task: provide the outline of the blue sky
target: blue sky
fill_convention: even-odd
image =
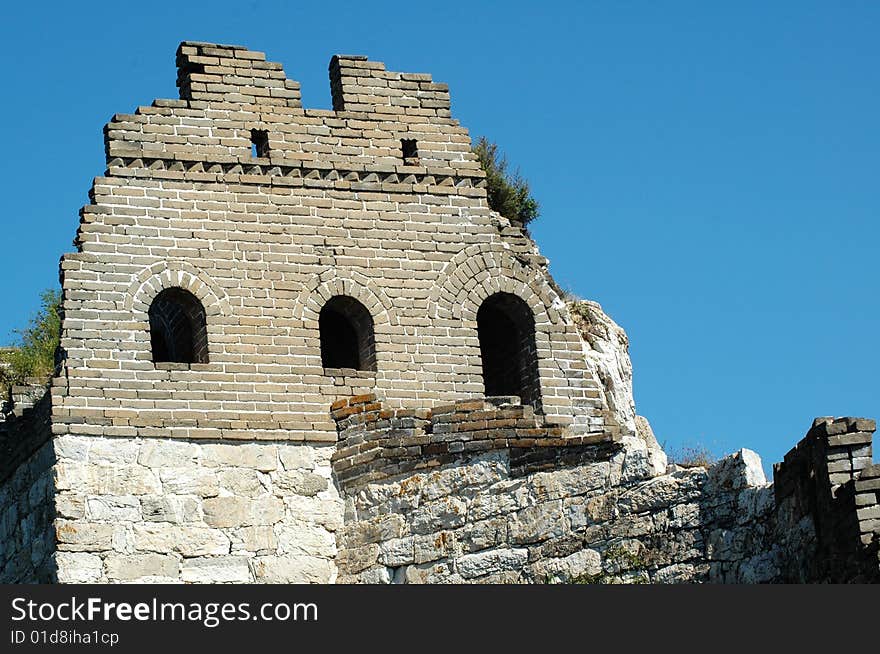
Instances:
[[[454,114],[471,132],[497,141],[532,184],[544,212],[532,231],[560,284],[583,297],[598,301],[630,334],[637,406],[669,449],[702,443],[719,453],[747,447],[759,451],[768,467],[797,442],[816,415],[880,415],[878,274],[880,117],[880,4],[875,2],[719,3],[691,2],[471,2],[461,3],[239,2],[67,3],[5,3],[0,28],[7,55],[0,107],[7,154],[0,161],[6,197],[2,228],[0,342],[7,342],[37,306],[39,290],[57,284],[57,260],[70,246],[92,177],[104,172],[102,127],[112,114],[176,94],[174,52],[181,39],[237,43],[264,51],[302,85],[304,106],[330,108],[327,66],[332,53],[366,54],[396,70],[427,72],[451,87]]]

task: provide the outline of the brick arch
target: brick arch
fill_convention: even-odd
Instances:
[[[203,272],[187,262],[167,262],[163,261],[152,265],[141,272],[130,286],[126,294],[124,308],[146,315],[153,300],[163,289],[180,288],[190,292],[201,302],[205,310],[207,323],[209,328],[219,315],[229,315],[229,305],[227,295]]]
[[[533,311],[519,296],[502,292],[491,295],[481,303],[477,316],[477,330],[481,355],[482,373],[486,396],[501,396],[510,395],[519,396],[523,404],[533,406],[537,411],[541,411],[541,387],[538,363],[537,336]]]
[[[293,317],[304,322],[318,323],[322,307],[334,296],[347,296],[356,299],[365,307],[372,317],[376,334],[388,334],[399,322],[392,303],[382,289],[375,287],[375,283],[363,274],[355,271],[341,271],[337,269],[329,269],[309,280],[294,302]]]
[[[535,350],[537,357],[537,370],[534,382],[535,407],[557,419],[568,404],[571,380],[568,372],[560,367],[559,359],[569,359],[583,355],[575,337],[576,331],[562,300],[547,282],[544,271],[523,265],[502,245],[489,245],[482,244],[468,247],[461,251],[447,264],[429,297],[429,317],[434,320],[459,322],[463,326],[473,328],[476,342],[478,327],[477,314],[482,304],[494,294],[507,293],[519,297],[533,313]]]
[[[204,312],[204,356],[198,358],[208,362],[216,353],[217,339],[222,333],[221,319],[225,315],[230,315],[229,303],[226,295],[206,274],[187,262],[177,261],[161,261],[148,267],[138,274],[126,293],[124,308],[132,312],[135,321],[141,326],[135,331],[141,331],[145,334],[150,334],[150,308],[159,294],[170,289],[181,289],[190,293],[198,300]],[[154,354],[151,347],[149,357]]]
[[[440,281],[430,293],[428,315],[433,318],[452,319],[475,322],[480,305],[489,296],[502,292],[518,296],[529,306],[535,315],[536,326],[539,331],[551,329],[556,326],[564,328],[565,322],[562,312],[564,304],[545,280],[542,272],[522,265],[506,250],[500,246],[493,248],[481,244],[469,246],[455,255],[440,274]]]

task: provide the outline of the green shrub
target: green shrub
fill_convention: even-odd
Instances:
[[[55,353],[60,340],[61,316],[61,294],[58,290],[48,289],[41,294],[41,303],[40,308],[24,329],[16,330],[17,342],[10,348],[0,353],[0,372],[0,395],[6,396],[13,385],[20,384],[28,377],[47,379],[51,377],[55,368]]]
[[[499,152],[497,144],[489,142],[485,137],[480,137],[473,149],[486,176],[488,200],[490,208],[512,221],[525,226],[539,216],[539,204],[531,195],[528,182],[521,177],[518,171],[511,174],[507,170],[507,161],[505,156]]]

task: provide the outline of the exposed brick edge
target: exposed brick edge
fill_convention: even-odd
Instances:
[[[578,465],[608,458],[620,449],[620,434],[608,433],[569,437],[565,426],[545,425],[541,416],[535,414],[531,407],[480,399],[468,400],[424,410],[384,409],[374,394],[364,394],[337,401],[331,405],[331,413],[337,424],[339,446],[332,458],[334,474],[344,491],[368,483],[445,466],[478,454],[502,450],[509,453],[512,476],[516,477],[538,471]]]
[[[810,515],[816,528],[818,550],[815,565],[820,568],[820,575],[842,580],[880,582],[880,464],[872,464],[872,438],[877,425],[873,419],[847,417],[835,419],[825,417],[816,419],[805,437],[785,455],[783,462],[774,465],[774,489],[777,505],[792,500],[803,516]]]

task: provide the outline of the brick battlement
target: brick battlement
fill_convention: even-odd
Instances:
[[[811,428],[800,442],[786,454],[783,461],[774,465],[774,477],[777,501],[781,501],[795,492],[797,484],[816,483],[816,494],[822,497],[832,498],[837,496],[840,487],[859,478],[861,472],[872,465],[872,440],[876,425],[873,419],[846,417],[842,418],[821,417],[815,419]]]
[[[341,486],[349,488],[402,475],[438,468],[487,451],[500,450],[509,452],[512,477],[606,459],[619,449],[619,433],[612,431],[599,434],[571,436],[566,427],[546,423],[530,406],[522,406],[517,397],[499,397],[460,401],[426,410],[386,409],[374,394],[364,394],[334,402],[330,409],[339,432],[339,446],[332,459],[334,472]]]

